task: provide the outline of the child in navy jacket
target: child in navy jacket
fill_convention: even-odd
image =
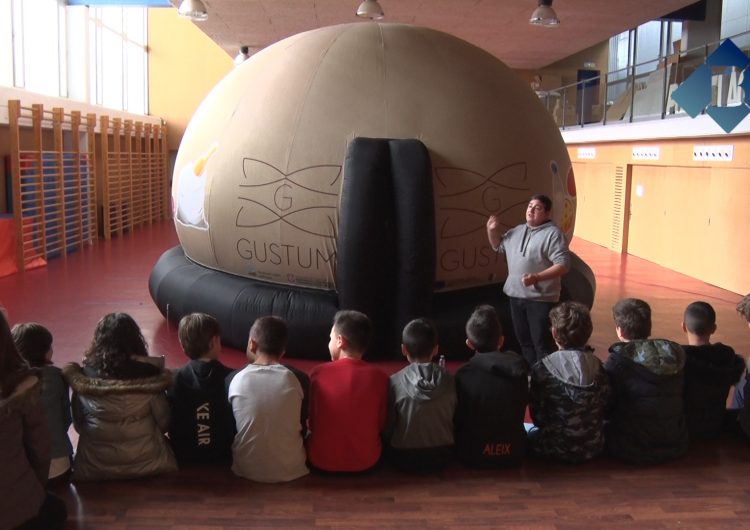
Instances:
[[[175,454],[179,462],[192,461],[230,461],[231,447],[235,432],[234,417],[227,398],[227,379],[232,370],[217,360],[221,352],[220,330],[218,322],[211,316],[200,313],[194,313],[183,317],[179,324],[178,335],[183,351],[192,360],[174,373],[174,382],[167,394],[170,403],[171,413],[169,436]]]
[[[524,426],[525,409],[528,403],[528,364],[522,356],[512,351],[500,351],[504,340],[502,328],[494,308],[488,305],[477,307],[466,324],[467,346],[475,352],[474,356],[457,371],[455,378],[457,401],[455,420],[455,440],[457,457],[465,464],[477,467],[504,467],[520,465],[526,452],[526,432]]]

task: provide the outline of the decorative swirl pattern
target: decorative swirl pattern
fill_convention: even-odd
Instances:
[[[244,158],[243,163],[244,179],[253,183],[239,184],[241,194],[237,197],[242,203],[236,215],[236,228],[258,228],[278,222],[282,222],[308,234],[329,238],[335,238],[338,195],[338,186],[342,167],[338,165],[317,165],[299,169],[287,174],[268,163],[253,158]]]
[[[441,239],[460,238],[484,228],[489,214],[499,215],[502,219],[509,211],[526,206],[531,187],[527,184],[526,163],[520,162],[505,166],[488,176],[467,169],[447,167],[435,168],[437,184],[437,221],[439,228],[438,234]],[[508,223],[503,223],[509,228],[517,224],[517,216],[512,216]]]

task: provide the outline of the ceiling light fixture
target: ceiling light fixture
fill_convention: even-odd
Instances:
[[[183,17],[188,18],[193,21],[198,22],[205,21],[208,17],[208,13],[204,4],[201,0],[183,0],[178,9],[178,14]]]
[[[538,7],[533,12],[529,20],[529,24],[538,26],[549,27],[559,27],[560,21],[556,13],[552,7],[552,0],[538,0]]]
[[[382,8],[377,0],[364,0],[359,6],[356,12],[357,16],[364,18],[369,18],[375,20],[379,20],[384,17],[384,13]]]
[[[240,47],[238,55],[234,59],[234,64],[239,65],[250,57],[249,51],[249,47],[244,45]]]

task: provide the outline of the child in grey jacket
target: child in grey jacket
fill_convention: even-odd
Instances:
[[[402,352],[410,364],[390,377],[389,404],[389,419],[386,429],[386,439],[389,447],[387,455],[394,466],[405,471],[428,472],[442,468],[449,460],[454,445],[453,420],[456,404],[455,379],[443,368],[432,362],[438,350],[437,332],[433,323],[426,319],[418,318],[408,323],[402,332]]]

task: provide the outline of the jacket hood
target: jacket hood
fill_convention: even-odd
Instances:
[[[745,367],[745,362],[740,356],[736,355],[732,348],[721,343],[697,346],[683,345],[682,347],[686,355],[686,371],[705,380],[718,381],[731,385],[736,383]]]
[[[179,379],[180,383],[193,390],[197,390],[218,385],[219,388],[223,388],[225,379],[228,371],[224,366],[217,361],[210,361],[206,362],[198,360],[192,360],[186,365],[187,369],[182,369],[175,372],[175,378]]]
[[[18,384],[13,393],[9,396],[0,400],[0,418],[11,414],[17,411],[25,409],[31,403],[35,400],[39,399],[41,394],[41,380],[36,376],[29,376]]]
[[[664,339],[647,339],[645,340],[635,340],[628,342],[620,342],[613,344],[610,348],[610,352],[628,359],[656,375],[665,376],[674,375],[682,371],[685,365],[685,353],[681,346],[674,342]]]
[[[524,231],[523,235],[521,239],[521,244],[519,250],[520,254],[525,256],[531,239],[534,234],[538,234],[550,229],[555,229],[555,226],[551,219],[550,219],[537,226],[532,227],[527,224],[524,225]]]
[[[405,370],[403,375],[407,383],[405,387],[410,397],[420,400],[428,400],[435,399],[454,389],[453,378],[436,364],[431,362],[426,363],[411,363]]]
[[[172,380],[172,374],[166,370],[157,376],[135,379],[125,380],[96,378],[85,375],[81,366],[76,363],[70,363],[63,368],[63,376],[73,391],[83,395],[98,396],[117,394],[124,394],[145,393],[152,394],[162,392],[171,386]]]
[[[541,361],[551,375],[565,384],[580,387],[590,387],[596,380],[597,376],[601,371],[601,362],[591,353],[578,350],[561,350],[544,357]]]
[[[501,352],[476,353],[471,359],[470,364],[476,368],[497,375],[510,378],[516,378],[527,377],[528,373],[528,364],[522,356],[511,351]]]

